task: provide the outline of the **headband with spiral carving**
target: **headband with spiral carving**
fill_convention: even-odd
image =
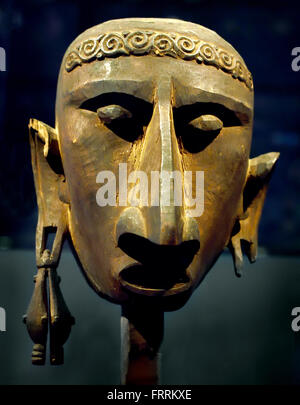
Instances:
[[[225,50],[197,38],[193,38],[177,33],[169,33],[149,31],[127,31],[123,32],[112,32],[93,38],[86,39],[67,55],[65,63],[65,68],[68,73],[78,66],[96,59],[102,59],[106,57],[115,57],[123,55],[143,55],[147,54],[159,56],[169,56],[185,60],[194,60],[199,63],[203,63],[207,65],[212,65],[244,83],[251,90],[253,90],[253,83],[251,74],[245,65],[236,57],[230,54]]]

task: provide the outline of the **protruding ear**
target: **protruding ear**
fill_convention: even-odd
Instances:
[[[45,124],[38,120],[34,119],[30,119],[29,125],[29,129],[31,133],[35,132],[44,145],[43,150],[44,157],[47,158],[49,151],[50,150],[52,154],[59,155],[58,140],[57,134],[55,130],[51,127]]]
[[[64,173],[59,150],[57,133],[53,128],[35,119],[31,119],[29,125],[32,164],[39,214],[36,235],[36,250],[37,266],[42,265],[42,259],[44,250],[46,249],[48,236],[52,233],[56,234],[51,254],[51,258],[58,262],[63,238],[66,231],[66,212],[68,200],[68,196]]]
[[[42,122],[35,120],[30,120],[29,127],[32,163],[38,207],[38,222],[36,232],[36,261],[38,269],[38,273],[35,279],[35,288],[28,309],[27,314],[24,318],[29,334],[34,342],[32,357],[33,364],[44,364],[48,329],[48,322],[50,329],[50,348],[51,364],[63,364],[63,346],[69,336],[74,320],[64,301],[59,285],[59,278],[56,272],[60,257],[63,244],[67,231],[68,192],[61,159],[59,151],[58,138],[55,130]],[[54,234],[54,241],[49,245],[50,234]],[[47,294],[47,277],[48,281],[49,294]]]
[[[247,256],[252,264],[256,259],[258,240],[258,227],[269,182],[276,163],[279,157],[279,152],[271,152],[249,160],[249,166],[247,178],[243,194],[243,214],[240,215],[233,229],[229,248],[233,256],[235,271],[238,277],[241,275],[241,270],[243,262],[243,251]]]

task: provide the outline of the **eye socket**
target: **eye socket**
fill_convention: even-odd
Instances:
[[[184,149],[191,153],[197,153],[205,149],[219,134],[224,127],[229,127],[240,126],[241,122],[234,112],[222,105],[213,103],[195,103],[195,104],[183,106],[174,111],[174,116],[175,130],[177,135],[181,140],[182,145]]]
[[[144,127],[148,125],[152,116],[153,106],[144,100],[126,93],[106,93],[96,97],[85,101],[79,108],[94,112],[97,116],[101,123],[111,130],[116,135],[129,142],[133,142],[142,136],[144,132]]]
[[[223,127],[223,122],[215,116],[211,115],[204,115],[189,122],[186,126],[180,133],[180,135],[183,147],[190,153],[197,153],[205,149],[218,135]]]

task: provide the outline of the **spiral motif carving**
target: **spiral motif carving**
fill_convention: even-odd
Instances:
[[[174,45],[174,43],[173,39],[169,36],[165,34],[157,34],[153,39],[153,41],[154,51],[157,52],[162,55],[165,54],[169,53],[173,49]]]
[[[178,46],[180,47],[183,52],[185,52],[189,53],[194,51],[196,46],[195,47],[195,42],[190,39],[186,37],[180,37],[177,41]]]
[[[236,63],[233,57],[226,52],[222,51],[219,54],[219,60],[220,66],[221,68],[226,70],[231,71],[233,70],[236,64]]]
[[[247,78],[244,80],[242,81],[245,81],[246,84],[249,89],[253,90],[253,81],[252,76],[250,72],[247,73]]]
[[[128,50],[138,51],[139,50],[144,51],[149,47],[150,43],[149,39],[146,33],[141,31],[137,31],[130,34],[128,36],[125,41],[126,42],[126,46]]]
[[[200,50],[200,54],[205,62],[209,63],[210,64],[217,63],[217,55],[215,49],[210,44],[204,43],[206,44],[201,45]]]
[[[244,80],[246,79],[244,70],[243,66],[240,61],[237,61],[236,64],[235,68],[233,72],[233,76],[240,79],[240,80]]]
[[[114,32],[102,34],[98,37],[85,40],[75,49],[66,56],[65,67],[68,73],[83,63],[92,61],[96,58],[111,57],[125,55],[136,55],[151,54],[161,56],[167,55],[175,58],[191,60],[208,65],[212,65],[242,82],[251,90],[253,89],[252,77],[250,73],[242,62],[228,52],[202,40],[175,33],[170,33],[147,31],[142,30],[129,32]]]
[[[123,53],[126,53],[124,44],[124,40],[121,35],[120,35],[116,33],[110,33],[106,35],[105,35],[101,41],[100,46],[101,44],[101,50],[105,56],[112,56]]]
[[[90,39],[86,40],[80,45],[79,50],[79,57],[84,61],[89,61],[96,56],[96,55],[99,50],[99,46],[100,48],[98,41],[95,39]]]
[[[185,59],[191,59],[195,57],[198,52],[197,46],[195,41],[185,36],[180,36],[176,41],[176,46],[178,51],[182,56]]]
[[[67,71],[69,72],[75,68],[77,66],[81,65],[82,63],[80,58],[76,52],[74,51],[73,51],[69,53],[66,59],[65,66]]]

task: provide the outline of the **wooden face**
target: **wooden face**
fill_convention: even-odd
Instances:
[[[164,301],[179,300],[182,295],[187,297],[200,282],[229,241],[232,229],[242,204],[242,195],[247,173],[252,131],[252,113],[253,93],[239,81],[214,67],[171,58],[147,55],[121,57],[92,62],[70,72],[62,72],[59,81],[56,113],[61,155],[70,195],[69,225],[74,246],[88,280],[99,294],[118,303],[125,302],[131,294],[165,297]],[[203,209],[196,215],[190,216],[186,200],[181,205],[174,202],[174,187],[160,181],[152,188],[153,172],[164,172],[180,173],[192,172],[195,180],[196,172],[204,173]],[[131,207],[123,194],[126,183],[128,195],[138,183],[128,183],[128,177],[121,178],[120,163],[126,163],[127,176],[136,171],[144,173],[148,180],[147,189],[149,193],[148,205],[141,203]],[[100,172],[114,174],[116,183],[115,205],[99,206],[95,195],[103,184],[95,182]],[[161,202],[166,191],[171,195],[170,205],[165,205]],[[193,181],[192,189],[194,198],[200,185]],[[152,195],[157,205],[151,204]]]

